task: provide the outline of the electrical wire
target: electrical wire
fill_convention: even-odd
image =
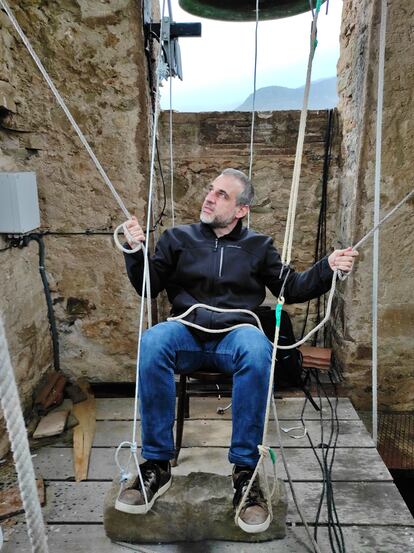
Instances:
[[[326,255],[327,251],[326,240],[327,216],[327,199],[329,174],[332,156],[332,151],[333,137],[335,126],[334,110],[329,110],[328,115],[327,126],[325,138],[325,146],[322,179],[321,200],[317,228],[314,255],[314,263]],[[316,303],[317,309],[316,324],[319,324],[321,317],[321,304],[323,301],[323,314],[326,310],[326,300],[324,295],[323,300],[319,296]],[[310,309],[311,301],[308,301],[301,334],[301,339],[305,335]],[[313,339],[312,343],[315,347],[317,343],[318,332],[316,332]],[[324,346],[326,341],[326,329],[324,326]]]
[[[59,338],[51,293],[46,271],[45,266],[45,246],[43,238],[44,234],[42,233],[33,233],[12,238],[9,245],[6,249],[27,247],[32,240],[37,242],[39,250],[39,262],[38,266],[43,286],[47,307],[47,312],[51,337],[52,341],[54,370],[59,371],[60,369]]]
[[[332,553],[346,553],[344,538],[336,507],[333,487],[332,482],[332,472],[335,458],[340,426],[337,410],[338,404],[338,399],[337,388],[330,371],[328,374],[334,390],[335,403],[333,406],[331,400],[322,383],[319,377],[319,373],[317,369],[310,369],[309,372],[315,381],[317,388],[317,394],[319,398],[320,412],[320,442],[316,447],[313,442],[311,436],[307,433],[309,443],[319,465],[322,475],[322,488],[314,523],[314,537],[317,541],[317,536],[321,512],[324,501],[326,499],[328,534]],[[322,391],[330,411],[330,418],[329,416],[330,427],[328,431],[329,437],[325,442],[325,432],[324,427],[327,419],[324,420],[323,415],[321,391]],[[305,426],[304,413],[307,402],[306,398],[301,413],[301,421]],[[320,449],[320,455],[316,452]]]
[[[167,195],[166,190],[166,185],[161,162],[159,149],[158,140],[156,140],[156,149],[158,166],[159,170],[159,174],[161,179],[163,192],[163,205],[159,214],[153,225],[153,231],[159,226],[163,226],[163,218],[166,214]]]

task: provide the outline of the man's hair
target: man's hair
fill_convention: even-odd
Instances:
[[[242,184],[243,188],[242,192],[238,196],[237,201],[237,205],[245,205],[249,206],[252,204],[254,196],[254,191],[253,184],[245,173],[239,170],[231,168],[227,168],[222,171],[221,175],[228,175],[232,176],[238,180]]]

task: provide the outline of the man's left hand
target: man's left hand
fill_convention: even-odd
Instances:
[[[350,272],[352,269],[354,264],[355,258],[359,255],[357,251],[352,249],[352,246],[342,250],[335,250],[328,258],[328,262],[332,270],[336,269],[345,272]]]

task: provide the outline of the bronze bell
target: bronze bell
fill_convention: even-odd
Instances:
[[[256,0],[179,0],[179,4],[181,8],[190,13],[197,16],[206,18],[227,21],[255,21],[256,17]],[[265,20],[278,19],[292,16],[309,11],[311,4],[316,5],[316,0],[312,2],[308,0],[259,0],[259,21]]]

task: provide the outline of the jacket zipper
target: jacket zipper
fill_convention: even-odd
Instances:
[[[223,260],[224,254],[224,249],[223,245],[220,249],[220,257],[219,272],[219,276],[221,279],[222,275]]]

